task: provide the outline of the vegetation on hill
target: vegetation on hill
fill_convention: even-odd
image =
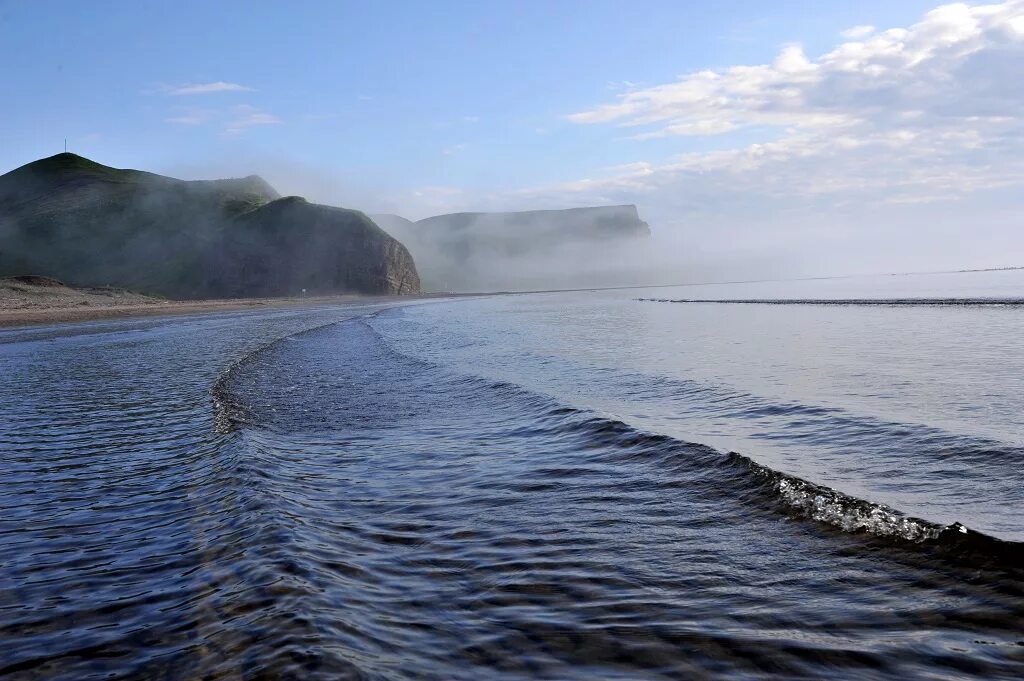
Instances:
[[[299,294],[303,288],[319,292],[414,293],[420,289],[414,265],[406,249],[360,213],[305,204],[304,210],[282,210],[273,206],[280,196],[260,177],[205,181],[184,181],[141,171],[110,168],[73,154],[64,153],[28,164],[0,177],[0,276],[31,274],[52,275],[79,287],[112,285],[178,298]],[[303,235],[316,235],[317,249],[302,246]]]

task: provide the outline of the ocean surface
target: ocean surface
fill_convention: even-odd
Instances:
[[[657,679],[661,678],[1020,679],[1024,673],[1024,270],[511,295],[104,322],[0,331],[0,679]]]

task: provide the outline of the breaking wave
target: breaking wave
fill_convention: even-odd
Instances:
[[[723,472],[742,471],[742,478],[723,475],[716,482],[723,492],[735,492],[750,500],[752,492],[772,502],[786,515],[829,525],[847,533],[866,534],[912,543],[1008,558],[1024,557],[1024,544],[1002,540],[974,530],[958,522],[946,525],[908,515],[887,505],[870,501],[770,468],[739,452],[724,453],[702,444],[680,440],[666,435],[645,432],[618,420],[602,417],[589,411],[561,404],[553,399],[507,381],[496,381],[465,374],[453,374],[430,362],[399,352],[364,320],[322,324],[276,339],[234,362],[219,376],[212,389],[216,424],[221,433],[241,427],[261,428],[267,419],[281,419],[281,413],[268,414],[265,409],[254,408],[257,401],[240,395],[246,368],[269,354],[286,342],[343,325],[358,326],[395,367],[410,366],[436,374],[434,387],[479,399],[481,391],[508,403],[509,409],[518,409],[523,419],[544,427],[524,426],[525,431],[547,432],[551,438],[581,437],[587,445],[608,448],[618,456],[634,456],[639,452],[646,461],[671,460],[675,466],[684,459],[688,468],[700,467]],[[268,384],[251,382],[248,389],[265,390]],[[338,399],[353,399],[355,395],[338,395]]]

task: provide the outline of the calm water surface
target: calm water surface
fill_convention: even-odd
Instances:
[[[0,332],[0,676],[31,679],[482,678],[1020,678],[1024,672],[1024,365],[1024,308],[1017,306],[750,305],[640,301],[694,299],[1014,298],[1024,293],[1024,277],[1014,272],[707,287],[489,297],[391,308],[369,305],[15,330]]]

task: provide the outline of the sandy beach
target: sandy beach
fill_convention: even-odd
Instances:
[[[74,288],[44,277],[0,278],[0,328],[134,317],[197,314],[253,309],[340,304],[363,300],[408,300],[412,298],[443,297],[439,294],[421,296],[372,296],[355,294],[277,298],[214,299],[208,300],[180,301],[157,298],[112,288]]]

